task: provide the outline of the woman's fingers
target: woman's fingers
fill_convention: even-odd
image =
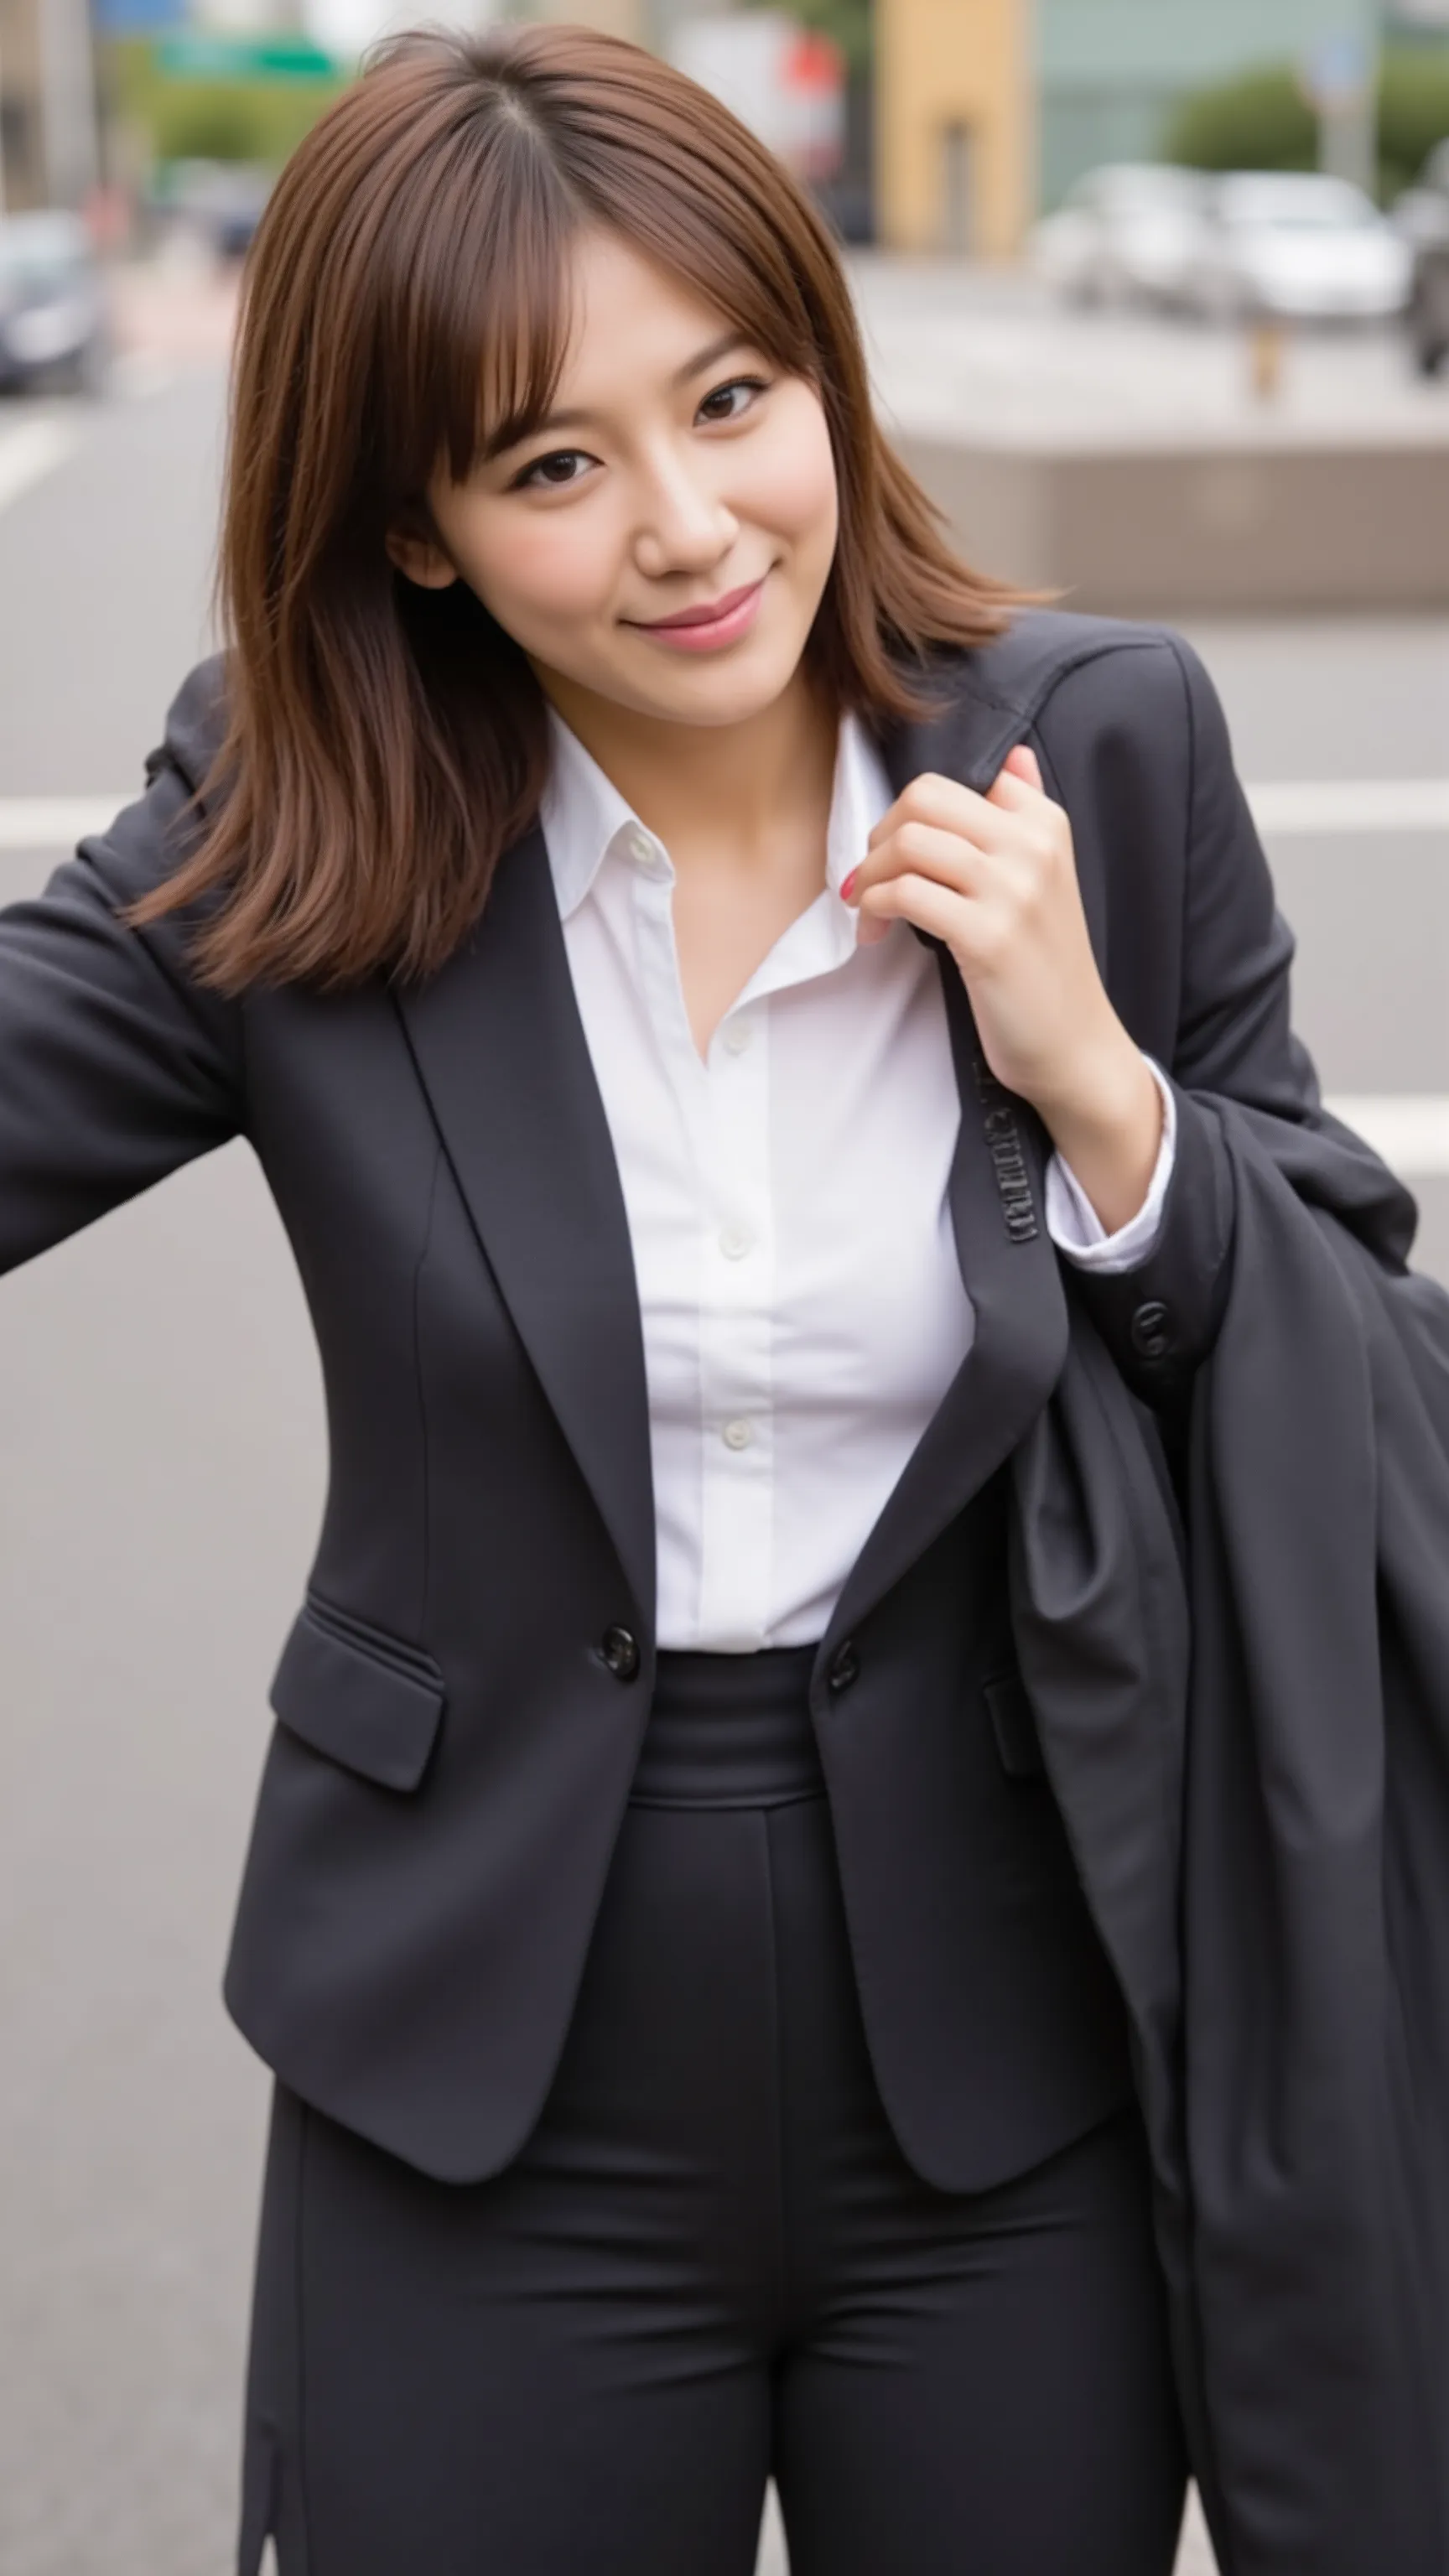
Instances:
[[[879,882],[866,893],[869,911],[863,909],[858,944],[872,944],[872,936],[883,936],[891,920],[902,917],[958,951],[963,942],[970,901],[958,891],[932,878],[909,870]]]
[[[1036,755],[1024,744],[1010,753],[988,797],[932,772],[915,778],[871,831],[864,860],[841,885],[845,900],[862,907],[858,944],[873,945],[893,917],[903,917],[950,943],[961,957],[991,935],[991,926],[980,917],[984,900],[996,894],[1026,906],[1057,871],[1058,845],[1067,829],[1065,817],[1045,795]]]
[[[939,830],[965,839],[978,839],[983,847],[990,847],[1011,830],[1009,818],[988,800],[960,782],[924,772],[912,781],[873,827],[866,842],[867,857],[911,827]]]
[[[1048,829],[1060,811],[1045,795],[1039,763],[1030,748],[1021,744],[1009,755],[988,795],[936,773],[924,772],[911,781],[873,828],[867,839],[867,855],[910,825],[919,824],[975,841],[986,852],[1011,848],[1022,820],[1035,817]]]
[[[870,889],[911,870],[933,878],[959,895],[979,891],[989,860],[984,852],[955,832],[917,821],[901,823],[888,838],[876,842],[858,868],[843,880],[840,893],[847,902],[858,904]]]
[[[1038,795],[1045,795],[1045,787],[1039,761],[1034,751],[1027,744],[1020,744],[1008,755],[997,781],[998,787],[1004,777],[1019,782]]]
[[[978,890],[989,855],[963,835],[947,828],[916,821],[902,824],[886,843],[877,846],[857,873],[856,895],[867,886],[912,869],[962,893]]]

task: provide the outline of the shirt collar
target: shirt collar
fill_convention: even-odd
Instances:
[[[547,707],[551,766],[539,809],[560,916],[566,922],[589,895],[606,860],[618,854],[636,860],[643,842],[673,875],[667,853],[550,702]],[[826,873],[828,890],[838,898],[842,882],[864,857],[868,834],[893,801],[893,792],[881,756],[858,715],[847,711],[840,723],[827,834]]]

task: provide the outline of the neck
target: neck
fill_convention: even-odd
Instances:
[[[578,688],[555,672],[546,677],[547,692],[558,712],[643,822],[680,863],[727,856],[737,865],[768,861],[786,839],[805,831],[823,841],[834,777],[838,722],[800,668],[778,698],[755,715],[733,725],[703,726],[661,721]]]

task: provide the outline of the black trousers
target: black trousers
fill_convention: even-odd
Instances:
[[[471,2187],[435,2183],[277,2088],[263,2199],[248,2406],[240,2576],[256,2576],[265,2533],[275,2532],[280,2576],[752,2576],[766,2476],[776,2478],[796,2576],[1170,2576],[1186,2472],[1149,2225],[1144,2151],[1135,2109],[1121,2112],[1026,2173],[979,2195],[943,2195],[918,2179],[896,2146],[871,2075],[807,1700],[809,1648],[754,1656],[668,1655],[566,2047],[543,2116],[520,2157],[499,2177]]]

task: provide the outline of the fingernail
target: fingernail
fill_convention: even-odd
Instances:
[[[842,882],[840,890],[841,898],[848,903],[852,898],[852,892],[860,869],[856,868],[852,870]]]

